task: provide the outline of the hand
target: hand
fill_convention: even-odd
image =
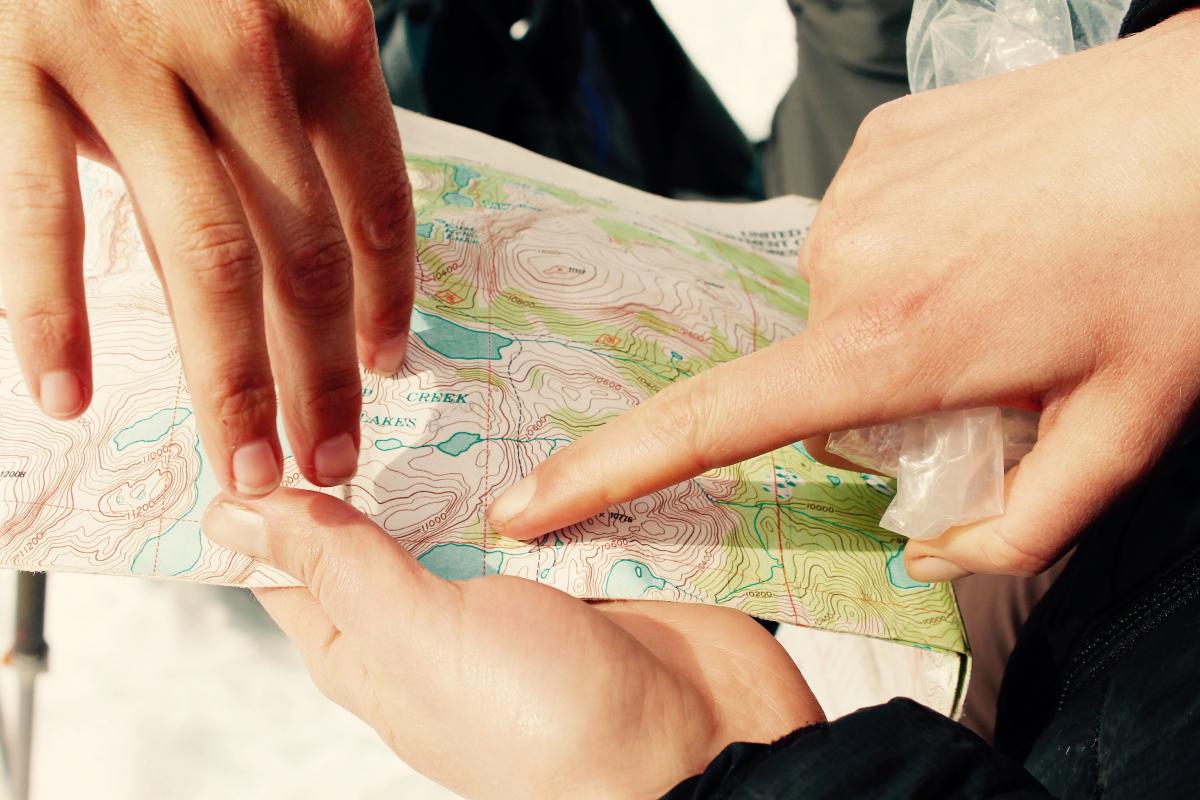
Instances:
[[[1032,574],[1055,562],[1089,521],[1153,463],[1195,407],[1200,389],[1200,43],[1200,12],[1187,12],[1141,35],[1019,72],[902,99],[877,109],[865,122],[818,212],[799,260],[814,299],[806,333],[682,382],[545,461],[492,505],[489,520],[506,536],[528,539],[570,524],[619,502],[805,438],[946,409],[997,405],[1042,408],[1038,445],[1008,476],[1007,513],[906,547],[907,571],[918,580],[948,580],[969,571]]]
[[[49,415],[69,419],[86,409],[93,389],[81,262],[84,232],[76,166],[77,151],[119,170],[131,192],[147,246],[170,300],[181,356],[209,460],[223,485],[243,495],[265,494],[281,480],[281,450],[276,431],[275,385],[279,385],[285,426],[300,468],[308,479],[323,486],[346,481],[356,471],[361,395],[358,361],[379,372],[394,372],[403,360],[413,294],[414,234],[410,192],[400,143],[378,60],[371,7],[367,0],[235,0],[197,4],[156,0],[0,0],[0,276],[15,347],[32,395]]]
[[[701,772],[720,750],[733,741],[769,742],[824,716],[790,657],[773,637],[750,618],[731,609],[650,601],[586,603],[545,585],[501,575],[449,583],[429,573],[383,531],[341,500],[314,493],[283,489],[267,499],[240,504],[218,498],[205,514],[204,529],[210,539],[286,571],[308,587],[255,590],[255,595],[301,652],[316,683],[325,694],[373,726],[400,757],[423,773],[468,797],[659,797],[683,778]]]

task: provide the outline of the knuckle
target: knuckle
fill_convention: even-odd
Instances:
[[[908,315],[915,313],[912,306],[903,298],[890,298],[865,305],[827,320],[819,329],[809,329],[809,342],[815,369],[836,376],[865,401],[869,398],[882,402],[903,393],[913,401],[937,407],[940,401],[940,384],[934,371],[939,363],[926,348],[917,347],[912,344],[923,339],[921,335],[915,335],[906,321]]]
[[[984,557],[989,567],[986,571],[991,573],[1023,577],[1032,577],[1044,571],[1054,562],[1049,555],[1035,553],[1019,546],[1006,537],[1002,529],[999,536],[988,536],[982,542]]]
[[[921,132],[915,129],[911,121],[911,112],[892,101],[872,110],[857,130],[846,160],[853,169],[861,173],[868,170],[888,173],[892,178],[899,177],[888,169],[901,157],[907,162],[912,159],[910,155],[898,156],[904,147],[922,139]]]
[[[347,663],[337,660],[336,655],[342,633],[335,628],[321,645],[318,653],[307,655],[305,659],[307,668],[317,688],[326,698],[348,710],[360,718],[369,719],[356,701],[355,691],[359,687],[369,685],[371,679],[364,664],[356,661]],[[325,612],[318,607],[314,612],[314,625],[329,626]]]
[[[931,293],[918,285],[898,290],[893,294],[883,298],[878,297],[860,308],[851,329],[863,350],[872,351],[883,345],[893,343],[897,336],[911,330],[920,318],[931,299]]]
[[[798,257],[798,265],[802,274],[806,276],[810,284],[817,284],[821,279],[827,257],[828,238],[825,232],[825,226],[824,215],[817,217],[804,239]]]
[[[828,213],[821,219],[821,223],[810,235],[809,266],[828,273],[832,267],[835,274],[857,275],[861,270],[870,269],[878,256],[878,251],[871,246],[876,237],[864,221],[865,216],[862,212],[862,202],[855,196],[849,196],[851,176],[840,176],[831,188],[827,209]]]
[[[252,237],[247,227],[239,222],[211,222],[197,227],[185,238],[179,254],[180,261],[193,275],[201,292],[216,297],[237,296],[260,284],[262,271],[261,263]]]
[[[0,62],[7,61],[22,70],[29,69],[27,60],[36,50],[36,34],[39,23],[35,16],[36,12],[26,8],[27,3],[0,2],[0,29],[6,33],[0,40]]]
[[[411,309],[413,302],[413,288],[412,281],[407,281],[403,290],[397,291],[384,298],[379,298],[358,322],[358,327],[369,341],[387,342],[408,334],[410,330],[411,320]]]
[[[829,363],[850,366],[850,372],[860,371],[857,366],[872,358],[891,343],[896,337],[896,328],[890,311],[885,303],[864,306],[838,320],[838,324],[825,326],[821,343],[826,347]]]
[[[83,317],[82,310],[64,301],[54,303],[18,310],[10,306],[8,311],[13,324],[20,327],[26,338],[37,343],[38,348],[42,350],[61,350],[76,341],[83,328]]]
[[[63,221],[76,218],[80,203],[77,190],[59,175],[54,175],[47,171],[30,169],[12,169],[0,174],[0,187],[6,207],[13,213]]]
[[[878,124],[873,116],[877,110],[872,110],[862,121],[853,136],[844,161],[844,165],[853,163],[871,148],[877,136],[876,128]]]
[[[813,226],[804,242],[800,255],[805,273],[809,276],[810,281],[815,282],[823,271],[828,258],[828,248],[830,242],[823,219],[820,225]]]
[[[301,412],[305,419],[326,419],[344,416],[356,416],[361,406],[362,386],[358,371],[340,370],[313,385],[305,394],[301,401],[302,405]]]
[[[0,30],[11,31],[15,32],[28,16],[30,12],[25,8],[28,4],[22,0],[0,0]]]
[[[879,130],[887,130],[900,120],[904,110],[903,97],[886,102],[874,107],[867,115],[864,122],[869,121],[872,128]]]
[[[293,564],[302,582],[318,597],[328,597],[346,587],[349,577],[341,559],[330,557],[328,541],[322,530],[316,526],[306,526],[303,533],[298,539]]]
[[[361,564],[365,561],[366,549],[362,548],[357,537],[337,536],[342,532],[349,532],[344,528],[362,517],[357,514],[344,516],[335,515],[306,520],[293,535],[275,538],[272,543],[273,559],[287,567],[320,600],[350,596],[361,583]]]
[[[369,0],[334,0],[330,3],[332,15],[326,26],[325,40],[335,58],[354,74],[370,74],[375,68],[377,53],[374,13]]]
[[[247,375],[217,381],[211,396],[213,410],[220,424],[226,428],[247,429],[253,427],[261,418],[274,419],[274,387],[269,378],[265,380],[260,375]]]
[[[692,474],[701,474],[717,466],[712,456],[714,443],[713,428],[713,397],[712,382],[705,374],[679,384],[674,397],[669,394],[672,388],[662,392],[662,408],[663,424],[650,427],[651,436],[677,456]]]
[[[287,21],[284,12],[274,0],[231,0],[226,5],[226,14],[232,34],[225,44],[230,48],[231,62],[240,69],[248,70],[252,74],[278,74],[281,64],[281,53],[287,27]]]
[[[394,173],[398,173],[395,180],[390,172],[381,190],[367,200],[362,217],[357,221],[359,228],[357,237],[374,256],[382,258],[406,257],[411,254],[414,242],[414,222],[412,190],[401,160]]]
[[[96,15],[107,21],[108,32],[113,34],[114,38],[127,46],[123,50],[127,53],[133,53],[152,58],[167,51],[166,41],[168,37],[164,24],[164,15],[156,13],[144,0],[109,0],[105,3],[106,9]]]
[[[303,245],[288,256],[281,270],[281,278],[288,296],[299,307],[306,318],[330,319],[348,311],[353,295],[352,260],[346,243],[339,233],[327,235],[323,240]]]
[[[905,113],[903,103],[904,97],[881,104],[871,109],[864,118],[856,133],[850,150],[857,154],[873,147],[881,140],[889,136],[896,128]]]

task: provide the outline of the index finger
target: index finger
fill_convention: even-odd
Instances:
[[[909,381],[912,348],[901,347],[897,335],[863,336],[854,323],[825,326],[722,365],[674,385],[546,460],[491,504],[487,519],[503,536],[526,540],[584,519],[606,508],[819,433],[867,425],[924,412],[937,402],[926,384]]]
[[[214,474],[223,486],[244,496],[264,495],[278,486],[282,472],[281,450],[276,429],[275,393],[264,330],[260,257],[237,192],[183,92],[168,76],[129,89],[162,98],[156,107],[131,120],[129,112],[105,97],[91,105],[92,115],[120,166],[159,260],[192,403],[195,407],[201,438]]]

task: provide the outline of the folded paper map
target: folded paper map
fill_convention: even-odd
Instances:
[[[474,132],[398,111],[414,189],[418,248],[418,294],[407,366],[394,378],[363,374],[362,463],[353,484],[334,490],[396,537],[429,569],[450,579],[502,573],[550,584],[579,597],[664,599],[726,605],[764,618],[910,643],[926,650],[953,704],[966,671],[967,647],[951,587],[916,583],[903,571],[903,539],[876,526],[895,489],[879,477],[835,470],[817,463],[797,444],[659,491],[528,544],[501,538],[484,523],[487,504],[544,458],[674,382],[797,333],[804,327],[808,294],[794,267],[795,253],[816,207],[813,202],[792,197],[753,205],[672,201],[632,190]],[[73,570],[255,586],[289,583],[287,576],[207,542],[200,529],[201,512],[218,489],[205,462],[163,294],[137,232],[132,208],[119,177],[95,164],[80,162],[88,229],[85,258],[97,388],[90,410],[74,422],[52,421],[39,413],[19,372],[6,325],[0,333],[0,564],[26,569]],[[306,486],[288,457],[284,484]]]

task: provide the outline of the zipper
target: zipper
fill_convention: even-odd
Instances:
[[[1200,595],[1200,551],[1195,551],[1148,594],[1096,636],[1072,659],[1072,666],[1062,682],[1057,708],[1060,712],[1070,695],[1082,685],[1131,649],[1138,640],[1158,627],[1181,608]],[[1088,660],[1089,655],[1100,651],[1094,659]]]

